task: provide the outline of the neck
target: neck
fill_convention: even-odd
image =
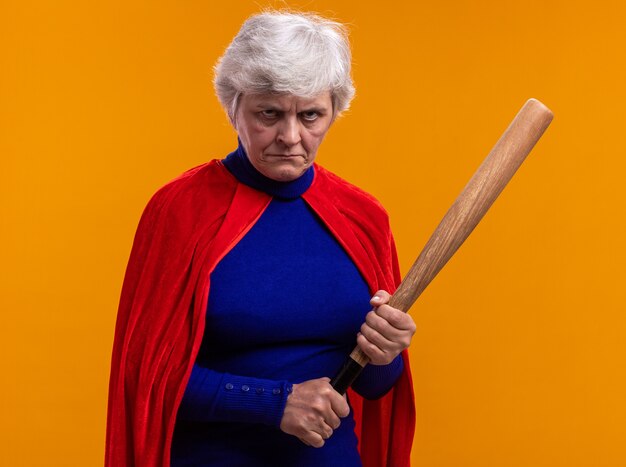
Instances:
[[[224,159],[223,162],[227,169],[241,182],[253,188],[267,193],[277,198],[290,199],[294,199],[300,196],[308,189],[312,182],[314,177],[314,171],[313,166],[309,167],[300,177],[294,180],[286,182],[278,181],[268,178],[257,170],[250,161],[240,141],[238,148]]]

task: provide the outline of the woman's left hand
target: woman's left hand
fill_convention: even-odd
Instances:
[[[416,326],[410,315],[388,305],[390,294],[383,290],[379,290],[369,302],[375,308],[366,315],[366,320],[357,336],[357,344],[370,359],[372,364],[379,365],[385,365],[391,363],[402,351],[408,347],[416,330]]]

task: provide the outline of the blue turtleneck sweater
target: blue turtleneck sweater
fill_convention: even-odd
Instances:
[[[327,465],[360,466],[352,416],[347,416],[321,450],[306,446],[296,438],[280,431],[279,426],[287,399],[293,384],[335,374],[355,344],[356,335],[368,311],[370,295],[367,285],[351,260],[340,245],[301,197],[314,180],[314,167],[309,168],[300,178],[290,182],[278,182],[265,177],[254,168],[241,146],[223,161],[228,170],[241,182],[274,196],[269,206],[249,232],[221,261],[212,273],[205,331],[200,349],[178,413],[171,454],[171,466],[316,466]],[[398,358],[388,366],[368,366],[352,388],[368,398],[381,397],[395,382],[402,370],[402,358]]]

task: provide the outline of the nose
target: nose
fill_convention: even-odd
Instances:
[[[283,120],[278,130],[277,137],[277,141],[289,147],[293,146],[298,144],[301,140],[299,123],[297,117],[288,117]]]

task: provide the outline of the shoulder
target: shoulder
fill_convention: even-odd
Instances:
[[[380,202],[371,194],[349,182],[328,170],[316,164],[315,166],[316,176],[314,183],[315,188],[326,193],[330,201],[335,202],[338,210],[351,217],[364,218],[369,218],[369,221],[388,223],[388,213]]]
[[[151,230],[158,226],[165,227],[174,231],[188,231],[200,224],[205,225],[224,215],[236,189],[237,181],[224,166],[220,160],[214,160],[188,170],[162,186],[154,193],[144,209],[139,225]]]
[[[214,160],[187,170],[158,189],[152,196],[145,210],[177,210],[194,205],[198,206],[208,201],[217,202],[222,198],[229,199],[236,186],[236,181],[224,166],[220,160]]]
[[[223,165],[220,160],[213,160],[199,166],[189,169],[167,183],[157,190],[152,197],[149,204],[161,204],[174,201],[185,202],[193,199],[193,195],[200,196],[205,196],[214,193],[218,193],[222,192],[230,187],[234,187],[236,183],[234,178]]]

